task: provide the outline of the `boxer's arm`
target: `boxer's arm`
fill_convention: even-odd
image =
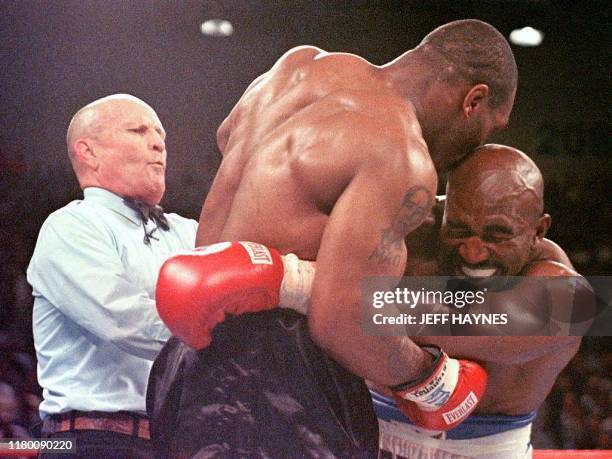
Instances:
[[[468,359],[483,362],[491,362],[510,365],[522,364],[536,359],[551,353],[569,351],[575,352],[580,344],[580,337],[522,336],[440,336],[428,337],[413,337],[416,343],[420,345],[437,345],[449,350],[452,357]]]
[[[436,187],[436,177],[425,150],[418,146],[408,154],[401,152],[390,152],[372,143],[363,143],[363,133],[357,128],[353,129],[361,134],[360,138],[341,146],[336,144],[334,154],[335,170],[347,175],[347,183],[335,204],[325,228],[317,258],[317,270],[314,281],[311,304],[308,315],[311,335],[318,344],[353,373],[381,384],[394,385],[413,379],[430,366],[431,358],[408,338],[366,336],[360,326],[360,293],[362,280],[369,276],[401,276],[406,262],[406,250],[403,239],[407,233],[415,229],[429,213]],[[337,177],[337,182],[343,183],[344,177]],[[345,152],[338,151],[338,148],[346,148]]]
[[[422,349],[406,336],[369,336],[364,333],[361,323],[360,301],[362,282],[370,276],[392,276],[388,289],[396,285],[404,271],[407,256],[404,237],[419,226],[430,212],[436,187],[436,176],[426,152],[415,147],[408,155],[374,152],[371,144],[367,144],[369,150],[335,204],[325,228],[317,258],[317,270],[314,281],[311,304],[308,314],[310,332],[314,340],[334,358],[351,372],[376,383],[389,386],[401,411],[420,427],[432,431],[448,430],[465,420],[480,400],[485,390],[487,377],[483,368],[476,363],[451,359],[440,348]]]
[[[568,307],[582,308],[572,316],[587,328],[595,311],[594,299],[587,283],[572,269],[558,262],[537,260],[533,262],[525,268],[523,274],[529,277],[559,278],[559,282],[530,283],[502,292],[496,293],[493,308],[499,311],[506,309],[514,309],[514,314],[518,313],[528,320],[534,311],[528,309],[521,313],[520,308],[530,308],[530,305],[537,305],[539,309],[546,311],[547,317],[533,317],[532,320],[545,321],[551,319],[550,315],[554,316],[556,309],[566,309],[557,302],[569,298]],[[524,363],[552,353],[567,352],[573,355],[580,345],[581,336],[437,336],[435,337],[415,337],[414,341],[421,345],[437,345],[450,350],[453,357],[467,358],[484,362],[492,362],[511,365]],[[534,291],[539,287],[548,289],[545,295],[540,291]],[[569,291],[564,291],[567,285]],[[576,297],[580,301],[573,301]]]

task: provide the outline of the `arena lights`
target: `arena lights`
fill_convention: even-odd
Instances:
[[[232,35],[234,30],[233,25],[229,21],[222,19],[210,19],[202,23],[200,27],[201,32],[203,35],[217,37],[226,37]]]
[[[519,29],[516,29],[511,32],[509,36],[510,42],[514,44],[519,46],[532,47],[540,45],[542,42],[544,37],[544,33],[530,26]]]

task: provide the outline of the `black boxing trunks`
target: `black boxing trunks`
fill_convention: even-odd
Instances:
[[[152,438],[160,458],[329,458],[376,458],[378,449],[378,425],[368,390],[363,380],[351,374],[330,358],[309,337],[306,317],[285,308],[229,318],[214,329],[212,345],[198,352],[174,338],[169,340],[154,363],[150,376],[147,397],[147,409],[150,419]]]

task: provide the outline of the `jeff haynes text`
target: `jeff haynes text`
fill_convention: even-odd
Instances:
[[[388,316],[381,314],[373,314],[373,320],[374,324],[379,325],[437,325],[441,324],[458,325],[506,325],[508,322],[507,314],[503,313],[502,314],[492,313],[488,314],[480,313],[471,314],[441,313],[409,314],[403,314]]]

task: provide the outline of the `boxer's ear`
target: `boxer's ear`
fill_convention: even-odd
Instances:
[[[462,108],[464,113],[467,117],[472,116],[477,109],[483,104],[486,104],[489,92],[489,86],[483,83],[472,86],[465,96],[463,102]]]
[[[544,238],[547,232],[551,225],[551,216],[548,214],[543,214],[539,219],[537,224],[536,231],[536,238],[540,240]]]

